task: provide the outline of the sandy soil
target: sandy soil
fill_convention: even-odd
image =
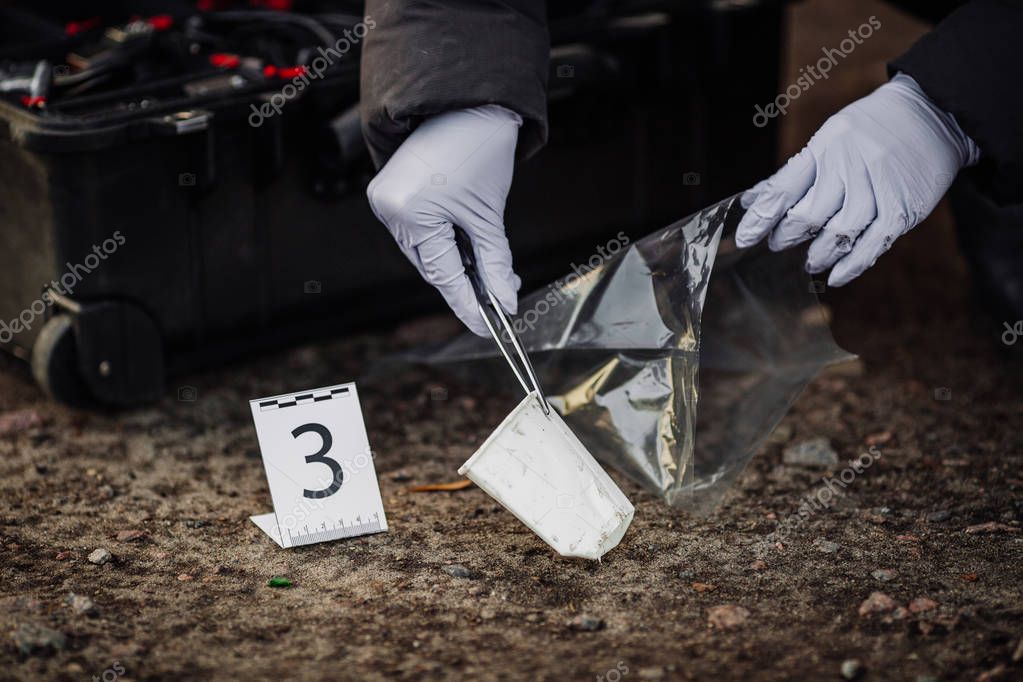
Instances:
[[[862,366],[822,375],[808,388],[717,515],[705,520],[673,512],[626,481],[622,486],[638,507],[626,540],[601,563],[562,561],[477,488],[451,493],[407,493],[409,485],[455,480],[455,470],[506,413],[511,401],[424,369],[359,386],[391,530],[385,534],[282,552],[246,518],[271,508],[247,403],[250,398],[358,378],[374,359],[433,335],[442,324],[427,320],[404,328],[305,347],[179,381],[196,389],[195,402],[169,397],[150,409],[108,415],[77,412],[48,403],[19,366],[4,361],[0,380],[0,679],[601,679],[841,679],[842,665],[869,680],[1023,679],[1023,374],[1018,351],[999,342],[1000,323],[974,313],[965,270],[955,254],[950,221],[944,209],[898,244],[869,275],[843,292],[827,292],[840,342],[863,357]],[[843,462],[874,444],[883,455],[830,509],[814,514],[786,542],[759,556],[756,548],[829,472],[782,464],[784,448],[820,435],[828,438]],[[86,560],[100,546],[114,557],[102,566]],[[294,580],[290,589],[266,586],[274,574]],[[456,578],[443,569],[457,563],[471,575]],[[93,601],[92,615],[82,600],[67,604],[69,592]]]

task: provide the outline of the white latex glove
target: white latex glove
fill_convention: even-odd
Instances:
[[[901,73],[869,95],[851,104],[827,120],[802,151],[791,158],[776,174],[752,188],[740,198],[747,211],[737,228],[736,243],[740,248],[754,245],[770,232],[768,247],[777,251],[813,238],[806,264],[807,272],[818,273],[833,267],[827,283],[839,287],[863,273],[901,236],[929,215],[961,168],[979,161],[979,148],[959,127],[953,116],[939,109],[912,78]]]
[[[425,280],[437,288],[453,311],[475,334],[490,336],[477,307],[477,299],[465,273],[452,226],[459,225],[470,237],[481,276],[508,314],[515,314],[520,280],[512,268],[512,256],[504,228],[503,214],[512,179],[517,136],[523,119],[516,113],[496,104],[438,114],[420,123],[368,186],[367,195],[372,209]]]

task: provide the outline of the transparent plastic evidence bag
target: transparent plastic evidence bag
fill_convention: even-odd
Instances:
[[[619,244],[596,267],[585,266],[522,299],[514,324],[535,365],[549,399],[581,441],[603,463],[617,469],[671,505],[699,513],[710,513],[810,379],[824,366],[853,357],[836,346],[799,249],[773,253],[763,244],[740,251],[732,238],[743,211],[737,194],[633,243]],[[466,333],[440,349],[419,357],[430,364],[469,363],[478,377],[480,360],[500,360],[494,341]],[[503,364],[494,364],[496,377],[505,377]]]

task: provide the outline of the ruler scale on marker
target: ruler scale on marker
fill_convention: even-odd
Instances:
[[[323,523],[323,529],[297,534],[289,531],[289,536],[293,545],[297,546],[352,537],[381,532],[384,530],[379,519],[379,515],[374,512],[374,521],[355,524],[345,526],[342,520],[338,520],[337,524],[329,528]]]
[[[330,400],[336,397],[346,397],[349,393],[349,389],[345,387],[330,389],[321,389],[317,391],[267,399],[258,401],[260,411],[263,411],[297,406],[305,404]]]
[[[251,400],[250,404],[274,508],[273,513],[254,516],[250,519],[282,547],[299,546],[387,531],[387,524],[355,383],[350,383]]]

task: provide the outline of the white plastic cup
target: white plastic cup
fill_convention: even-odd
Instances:
[[[518,405],[473,455],[457,471],[466,476],[507,509],[562,556],[598,559],[618,544],[629,526],[634,514],[633,505],[554,410],[548,415],[543,412],[536,393],[532,392]]]

